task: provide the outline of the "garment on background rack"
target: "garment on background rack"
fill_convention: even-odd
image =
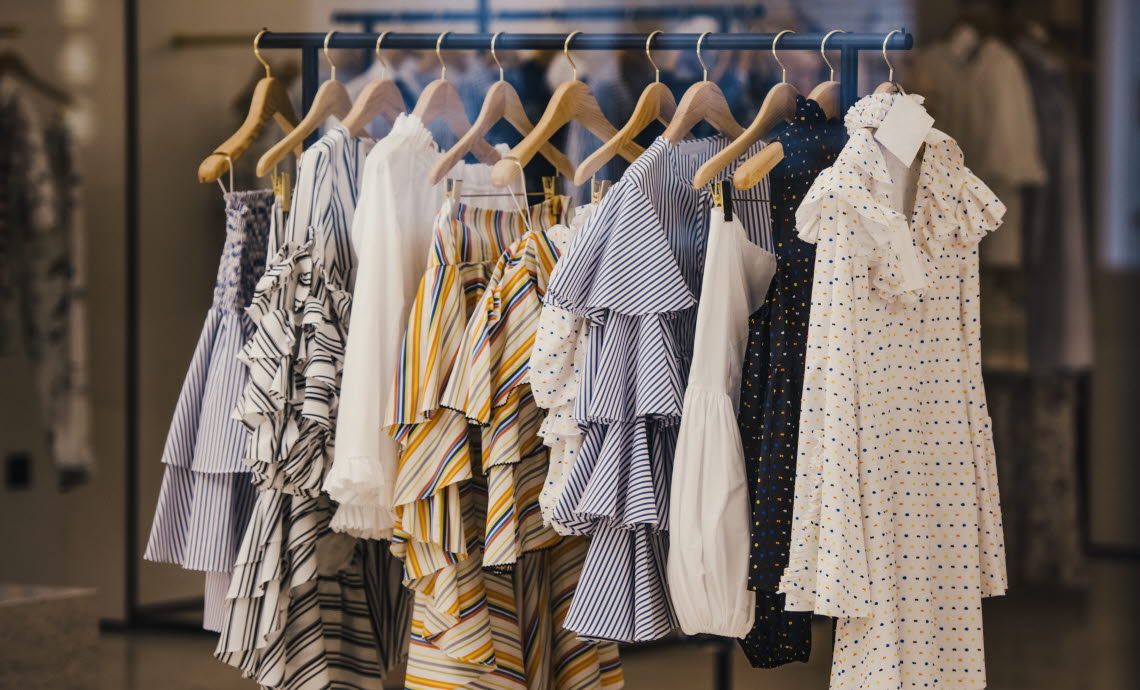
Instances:
[[[776,256],[750,241],[739,221],[726,219],[721,209],[714,209],[710,222],[693,348],[693,361],[688,374],[671,479],[668,568],[669,588],[682,631],[686,634],[711,634],[741,638],[752,628],[756,604],[755,593],[748,589],[748,550],[742,547],[742,536],[749,533],[748,491],[743,452],[736,422],[742,364],[748,333],[748,316],[760,306],[776,269]]]
[[[250,369],[249,382],[233,414],[250,429],[246,456],[260,491],[243,540],[226,602],[226,621],[215,654],[264,686],[283,689],[375,686],[387,670],[405,656],[409,598],[399,583],[398,566],[381,542],[361,542],[329,530],[332,507],[320,490],[330,462],[355,266],[350,229],[365,157],[374,142],[352,136],[338,125],[303,153],[287,228],[248,310],[257,330],[239,357]]]
[[[810,613],[785,611],[784,595],[777,593],[780,577],[787,564],[795,483],[800,407],[807,342],[815,247],[797,237],[795,213],[817,176],[834,162],[847,137],[839,119],[829,120],[816,102],[798,96],[794,119],[772,139],[783,146],[784,158],[770,173],[773,240],[779,268],[763,304],[750,318],[748,348],[744,359],[740,397],[739,427],[748,475],[751,522],[749,587],[758,593],[754,629],[739,643],[754,667],[770,667],[793,661],[807,661],[811,644]]]
[[[86,259],[80,188],[70,134],[61,123],[44,124],[23,88],[12,79],[0,80],[0,353],[14,352],[18,341],[31,366],[40,414],[61,490],[85,482],[94,465],[92,414],[89,381],[84,263]]]
[[[832,689],[918,685],[918,674],[932,673],[942,685],[985,686],[981,600],[1005,593],[1006,576],[992,431],[982,384],[978,292],[978,242],[999,226],[1005,207],[966,166],[957,142],[935,128],[927,132],[923,151],[911,167],[884,153],[872,135],[897,97],[922,101],[916,95],[877,94],[861,99],[845,116],[850,139],[834,164],[817,178],[797,213],[797,232],[816,249],[801,418],[791,554],[780,584],[790,610],[838,617],[832,668]],[[912,212],[908,190],[916,189]]]
[[[729,142],[720,136],[674,144],[660,137],[630,167],[608,193],[575,239],[543,301],[589,320],[589,350],[574,417],[587,427],[584,442],[574,461],[553,514],[554,523],[591,536],[589,555],[565,626],[583,638],[631,642],[658,639],[670,633],[677,624],[664,579],[669,486],[677,429],[691,356],[711,202],[708,189],[693,189],[691,179],[699,166]],[[738,211],[750,241],[771,250],[768,205],[743,203]],[[743,199],[766,200],[768,189],[766,182],[740,194]],[[746,155],[762,149],[758,143]]]
[[[244,459],[246,432],[241,423],[230,416],[247,383],[249,373],[237,357],[255,330],[254,323],[246,313],[258,281],[264,271],[273,197],[271,190],[226,193],[226,238],[219,265],[212,304],[189,367],[168,433],[162,459],[165,469],[150,536],[144,558],[206,572],[204,628],[218,632],[224,624],[224,596],[257,493]]]

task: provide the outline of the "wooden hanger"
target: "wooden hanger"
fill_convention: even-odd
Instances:
[[[328,52],[328,44],[335,31],[331,31],[326,36],[324,43],[324,54],[331,67],[330,79],[323,83],[316,93],[310,109],[297,126],[260,158],[256,170],[257,176],[262,177],[271,171],[292,152],[300,148],[306,137],[317,130],[331,115],[343,120],[351,110],[352,102],[344,84],[336,79],[336,66]]]
[[[589,87],[577,79],[577,68],[569,54],[569,45],[573,37],[583,32],[575,31],[568,35],[564,44],[564,54],[573,69],[571,80],[563,83],[555,91],[542,117],[533,130],[500,161],[492,169],[492,184],[501,187],[508,186],[521,174],[521,170],[556,132],[570,121],[577,121],[602,141],[610,140],[619,132],[605,117]],[[644,152],[643,148],[631,142],[621,147],[619,155],[631,162]]]
[[[431,184],[437,184],[470,151],[476,142],[485,141],[484,136],[498,121],[505,120],[525,137],[534,129],[527,115],[516,90],[504,77],[504,71],[495,51],[495,43],[501,32],[497,32],[491,39],[491,55],[499,70],[499,80],[488,91],[477,119],[455,145],[434,166],[431,175]],[[559,173],[569,178],[574,176],[573,165],[565,155],[547,141],[538,151],[555,167]],[[500,158],[496,151],[496,159]]]
[[[695,188],[701,188],[733,163],[751,147],[769,133],[778,123],[792,119],[796,111],[798,91],[794,86],[786,81],[786,69],[778,58],[776,47],[778,40],[786,33],[796,33],[790,30],[784,30],[777,34],[772,43],[772,55],[781,68],[782,80],[769,91],[752,123],[726,147],[700,166],[694,176],[693,183]],[[766,158],[772,161],[772,167],[783,158],[782,146],[776,143],[764,148],[760,155],[767,154]]]
[[[807,98],[817,103],[828,120],[840,116],[840,84],[835,79],[834,69],[826,54],[826,43],[829,37],[836,33],[847,33],[841,30],[833,30],[825,35],[821,44],[820,53],[829,70],[829,79],[816,86],[809,94]]]
[[[254,37],[253,48],[255,56],[265,69],[265,77],[258,81],[254,89],[248,113],[238,130],[201,162],[198,171],[198,180],[203,183],[214,182],[230,169],[233,161],[241,157],[261,134],[266,124],[271,120],[275,120],[286,135],[296,127],[298,119],[287,90],[283,83],[272,76],[270,66],[263,58],[259,50],[259,40],[268,30],[263,29]],[[295,153],[300,154],[299,146]]]
[[[395,81],[388,77],[389,67],[381,54],[381,43],[390,31],[385,31],[378,37],[375,47],[376,58],[383,67],[382,75],[365,86],[342,123],[352,136],[357,136],[364,130],[365,126],[377,117],[382,116],[393,124],[398,116],[406,112],[406,105],[401,92]]]
[[[697,56],[703,70],[703,77],[701,81],[691,86],[683,96],[680,103],[663,136],[675,145],[701,121],[706,121],[721,133],[732,138],[739,137],[745,129],[737,122],[732,114],[722,90],[716,83],[708,80],[708,70],[701,55],[701,44],[706,36],[713,32],[704,32],[697,41]]]
[[[893,66],[887,56],[887,44],[891,36],[895,33],[901,33],[901,30],[892,30],[884,39],[882,46],[882,56],[889,69],[889,73],[888,80],[880,84],[874,91],[875,94],[886,93],[897,93],[905,95],[905,92],[899,84],[894,81],[893,74],[894,73]]]
[[[640,96],[630,118],[621,129],[600,148],[587,157],[578,167],[574,177],[574,185],[582,185],[594,176],[598,170],[615,156],[650,124],[656,120],[667,126],[677,109],[677,105],[671,90],[660,81],[660,71],[650,54],[650,44],[655,35],[663,32],[657,29],[648,36],[645,49],[646,55],[655,71],[655,81],[647,86]]]
[[[412,112],[426,125],[440,119],[457,138],[462,139],[471,128],[462,100],[455,86],[446,79],[446,66],[441,53],[442,41],[449,31],[439,34],[436,45],[436,55],[441,67],[440,77],[427,85],[422,92]],[[492,164],[500,159],[499,153],[484,139],[480,138],[471,144],[471,152],[483,163]]]

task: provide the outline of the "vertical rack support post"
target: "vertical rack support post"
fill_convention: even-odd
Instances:
[[[856,101],[858,97],[859,48],[845,47],[841,48],[840,63],[840,112],[845,113]]]
[[[307,45],[301,48],[302,54],[301,79],[302,92],[301,96],[302,104],[302,117],[310,111],[319,83],[319,47],[315,45]],[[314,144],[318,137],[318,133],[314,132],[304,142],[305,149]]]

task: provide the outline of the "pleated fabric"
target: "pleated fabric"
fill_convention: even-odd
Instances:
[[[589,321],[589,346],[575,409],[575,420],[587,426],[581,448],[568,471],[551,519],[562,531],[589,534],[592,540],[577,595],[565,625],[583,638],[631,642],[658,639],[670,633],[677,625],[664,577],[669,503],[669,480],[696,324],[696,309],[705,257],[711,198],[708,188],[694,189],[690,183],[698,167],[727,144],[727,138],[715,137],[676,144],[659,137],[610,190],[578,234],[543,300]],[[771,251],[766,180],[739,196],[738,214],[749,241]],[[763,144],[756,144],[744,157],[762,150]],[[722,173],[730,177],[735,165]]]
[[[350,311],[355,260],[349,234],[364,160],[372,142],[350,136],[344,127],[334,127],[301,157],[291,216],[248,310],[257,330],[238,357],[250,370],[249,381],[233,413],[251,433],[244,458],[260,488],[226,599],[225,622],[215,655],[267,688],[377,688],[386,670],[404,658],[411,598],[400,584],[399,565],[382,542],[364,542],[330,531],[332,504],[320,491],[333,451],[333,433]]]
[[[166,439],[162,460],[166,466],[144,559],[177,564],[188,569],[208,572],[204,628],[217,631],[222,612],[223,599],[217,596],[219,580],[227,582],[257,494],[248,467],[242,462],[247,432],[230,414],[246,385],[248,373],[236,358],[255,328],[245,309],[250,303],[256,283],[264,270],[273,199],[272,191],[233,192],[226,195],[226,237],[215,284],[213,300],[191,361]]]

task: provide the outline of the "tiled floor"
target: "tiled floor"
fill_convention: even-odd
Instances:
[[[1095,563],[1089,592],[1083,596],[1025,589],[1016,590],[1006,598],[988,601],[985,606],[988,667],[992,690],[1137,690],[1140,686],[1140,563],[1131,560]],[[237,677],[235,670],[212,659],[213,638],[204,635],[139,633],[107,635],[103,638],[102,690],[251,690],[256,686]],[[627,687],[633,690],[668,688],[712,688],[713,651],[697,646],[670,646],[624,652]],[[811,662],[772,670],[751,670],[738,650],[733,652],[734,689],[826,690],[830,650],[830,622],[820,620],[815,627],[815,648]]]

